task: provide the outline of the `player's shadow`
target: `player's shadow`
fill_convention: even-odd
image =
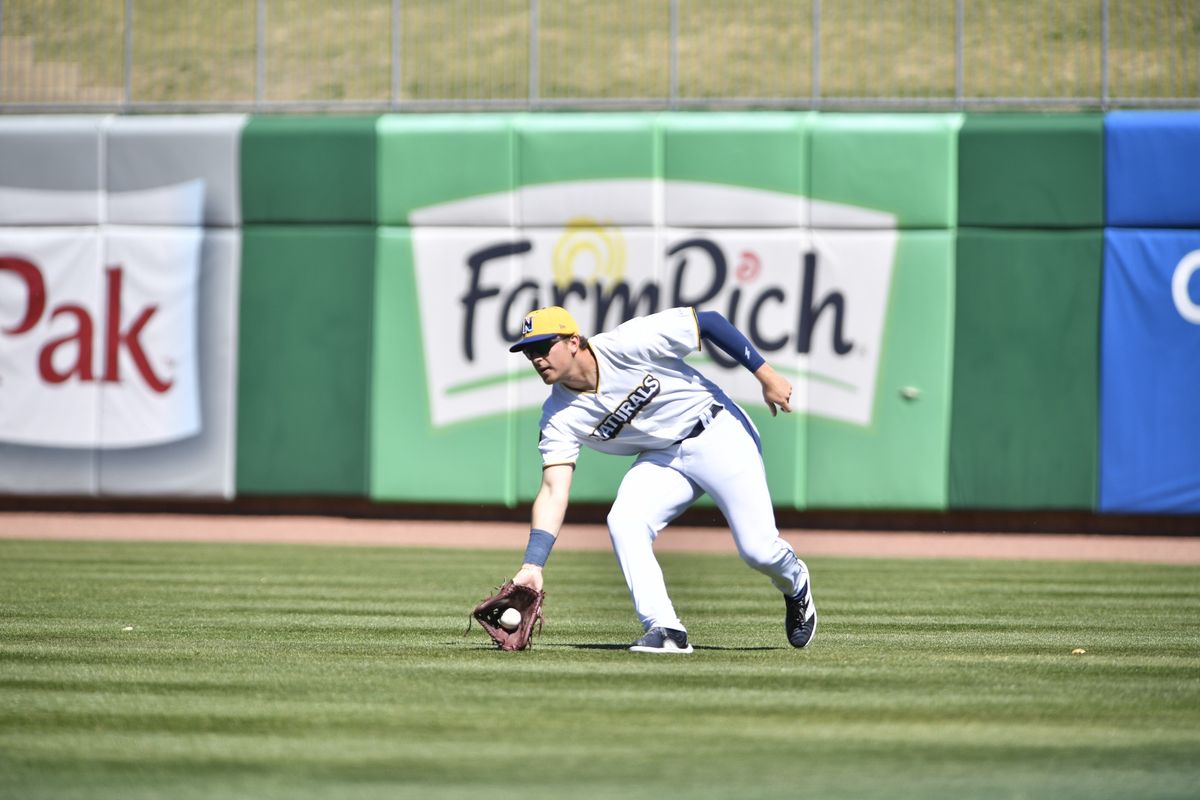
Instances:
[[[629,648],[629,644],[580,643],[572,643],[570,644],[546,644],[541,646],[548,648],[567,648],[585,650],[600,650],[623,651]],[[705,645],[693,645],[694,650],[744,652],[781,650],[786,649],[781,647],[760,646],[754,647],[728,647]]]

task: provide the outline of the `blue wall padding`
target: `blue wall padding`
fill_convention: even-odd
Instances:
[[[1111,230],[1106,231],[1103,297],[1101,364],[1101,399],[1100,509],[1107,512],[1171,513],[1200,513],[1200,266],[1200,231]]]
[[[1112,227],[1169,228],[1200,228],[1200,114],[1192,111],[1123,111],[1108,113],[1105,122],[1106,177],[1106,225]]]

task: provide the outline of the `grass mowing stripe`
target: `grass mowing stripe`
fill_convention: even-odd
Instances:
[[[697,649],[691,657],[638,657],[623,650],[639,631],[611,554],[563,552],[549,571],[548,624],[532,653],[504,654],[491,648],[479,630],[464,638],[467,610],[512,568],[512,553],[255,545],[35,542],[7,541],[0,544],[0,763],[4,792],[21,798],[280,797],[740,797],[1191,797],[1200,777],[1200,567],[972,561],[810,559],[822,622],[814,648],[798,653],[785,645],[782,602],[763,579],[729,556],[663,554],[664,570]]]

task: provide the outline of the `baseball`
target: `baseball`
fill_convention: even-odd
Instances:
[[[522,619],[520,612],[515,608],[508,608],[503,613],[499,619],[499,626],[508,631],[512,631],[518,628]]]

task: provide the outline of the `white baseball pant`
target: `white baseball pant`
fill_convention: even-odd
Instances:
[[[675,611],[652,547],[656,537],[667,525],[704,493],[711,495],[729,525],[740,556],[750,567],[768,576],[777,589],[790,596],[799,591],[805,581],[804,568],[790,544],[779,536],[762,460],[756,443],[735,413],[727,409],[718,414],[701,434],[670,447],[641,454],[623,479],[607,520],[614,551],[630,592],[637,616],[646,630],[656,626],[686,630]]]

